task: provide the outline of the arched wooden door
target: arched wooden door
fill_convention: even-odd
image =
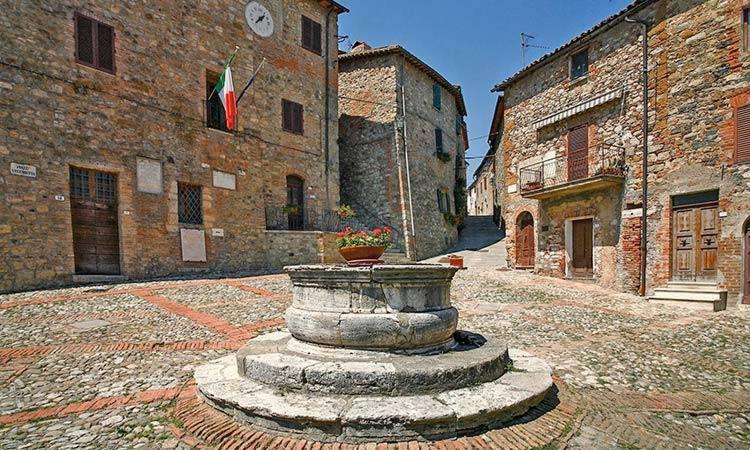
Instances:
[[[534,267],[535,261],[534,228],[534,221],[532,215],[528,212],[524,212],[519,216],[517,221],[516,242],[516,266],[520,268],[523,267]]]
[[[288,219],[288,230],[304,230],[304,181],[299,177],[290,174],[287,178],[287,203],[286,208]]]

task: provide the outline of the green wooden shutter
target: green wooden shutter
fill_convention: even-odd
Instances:
[[[442,102],[441,99],[441,89],[439,84],[435,83],[434,85],[433,83],[433,106],[440,111]]]

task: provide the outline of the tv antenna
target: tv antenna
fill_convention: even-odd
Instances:
[[[522,63],[522,67],[526,67],[526,54],[527,48],[549,49],[549,47],[547,46],[538,45],[530,43],[530,39],[535,39],[535,36],[523,32],[520,33],[521,39]]]

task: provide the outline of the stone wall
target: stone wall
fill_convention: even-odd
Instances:
[[[488,163],[483,166],[481,171],[476,176],[473,188],[475,195],[475,201],[473,210],[468,213],[471,215],[493,215],[495,202],[494,166],[492,163]]]
[[[407,155],[411,182],[411,205],[413,209],[415,247],[407,250],[411,259],[422,259],[441,253],[457,239],[456,227],[448,224],[438,206],[436,189],[442,189],[450,195],[451,212],[455,213],[456,155],[465,151],[461,135],[455,132],[458,109],[455,97],[443,88],[442,95],[442,108],[438,111],[432,104],[433,78],[409,62],[399,52],[341,59],[340,64],[340,86],[341,182],[342,202],[351,204],[358,212],[358,220],[370,227],[389,225],[397,231],[397,250],[407,249],[403,241],[404,229],[411,228],[411,215],[406,171]],[[450,155],[450,161],[444,162],[436,158],[435,127],[443,129],[443,147]],[[402,115],[402,102],[401,89],[402,80],[405,88],[406,110],[405,130],[402,134],[393,122]]]
[[[185,270],[232,271],[266,266],[270,255],[266,251],[264,206],[286,204],[286,175],[293,174],[306,179],[306,204],[311,208],[333,207],[338,201],[337,96],[336,49],[337,20],[333,13],[328,36],[331,56],[329,151],[325,147],[325,58],[300,47],[300,18],[303,14],[325,25],[326,7],[313,0],[266,0],[276,25],[273,36],[263,39],[254,34],[245,23],[243,5],[226,0],[190,5],[158,2],[124,6],[98,1],[83,6],[71,1],[49,3],[0,1],[0,123],[0,238],[0,291],[47,286],[70,282],[75,271],[69,191],[69,167],[74,166],[117,173],[118,219],[122,274],[131,277],[147,277],[178,273]],[[236,91],[240,90],[264,57],[268,60],[238,107],[238,132],[226,133],[205,127],[206,70],[218,72],[236,44],[241,47],[232,66]],[[201,185],[208,263],[182,263],[177,217],[177,181]],[[111,74],[75,63],[74,14],[78,12],[115,27],[116,72]],[[136,157],[151,158],[162,165],[162,193],[140,193],[136,186]],[[290,134],[281,130],[281,98],[304,104],[305,135]],[[236,190],[213,187],[212,175],[216,169],[236,176]],[[36,166],[36,179],[11,175],[8,170],[11,162]],[[214,228],[223,229],[223,236],[213,236]]]
[[[636,15],[654,23],[649,32],[650,98],[648,245],[648,290],[664,285],[671,278],[671,199],[674,195],[719,189],[720,233],[717,285],[728,290],[731,304],[740,299],[741,254],[739,250],[743,224],[750,214],[750,164],[734,163],[734,108],[750,101],[750,80],[746,76],[750,63],[748,52],[740,49],[742,0],[660,0],[652,3]],[[614,244],[618,277],[613,283],[620,289],[634,291],[638,267],[626,255],[631,255],[641,229],[621,217],[622,210],[641,202],[641,46],[638,27],[621,22],[560,52],[506,87],[504,94],[506,103],[502,153],[505,183],[502,202],[508,233],[509,264],[515,263],[515,220],[522,211],[529,210],[537,217],[541,202],[519,195],[518,167],[533,157],[565,156],[567,129],[588,122],[590,151],[602,143],[612,143],[624,148],[627,169],[621,193],[603,194],[623,197],[613,223],[601,224],[613,228],[612,235],[621,237]],[[552,113],[620,87],[626,87],[626,94],[620,98],[536,131],[532,123]],[[589,76],[571,83],[568,76],[570,51],[589,48]],[[542,213],[541,221],[535,224],[537,232],[550,225]],[[536,254],[544,260],[544,249],[538,246]],[[568,202],[578,203],[582,200],[573,196]],[[603,267],[601,259],[595,266]]]
[[[265,244],[267,255],[267,268],[278,270],[288,265],[322,263],[344,263],[345,261],[340,255],[335,243],[337,234],[332,232],[306,231],[265,231]]]

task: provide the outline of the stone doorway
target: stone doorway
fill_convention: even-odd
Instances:
[[[750,217],[746,222],[744,228],[744,255],[743,259],[744,273],[743,284],[744,282],[743,293],[743,298],[742,302],[745,304],[750,304]]]
[[[117,174],[81,168],[70,167],[70,189],[75,269],[76,274],[85,275],[120,275],[120,266],[117,191]]]
[[[535,264],[534,226],[534,221],[532,215],[528,212],[524,212],[517,218],[516,245],[516,268],[533,268]]]
[[[716,280],[718,253],[718,190],[677,196],[672,197],[673,232],[672,237],[673,258],[672,265],[672,281],[699,281],[712,282]]]
[[[589,278],[593,277],[593,218],[577,220],[572,221],[572,244],[571,275],[574,277],[580,277]]]

